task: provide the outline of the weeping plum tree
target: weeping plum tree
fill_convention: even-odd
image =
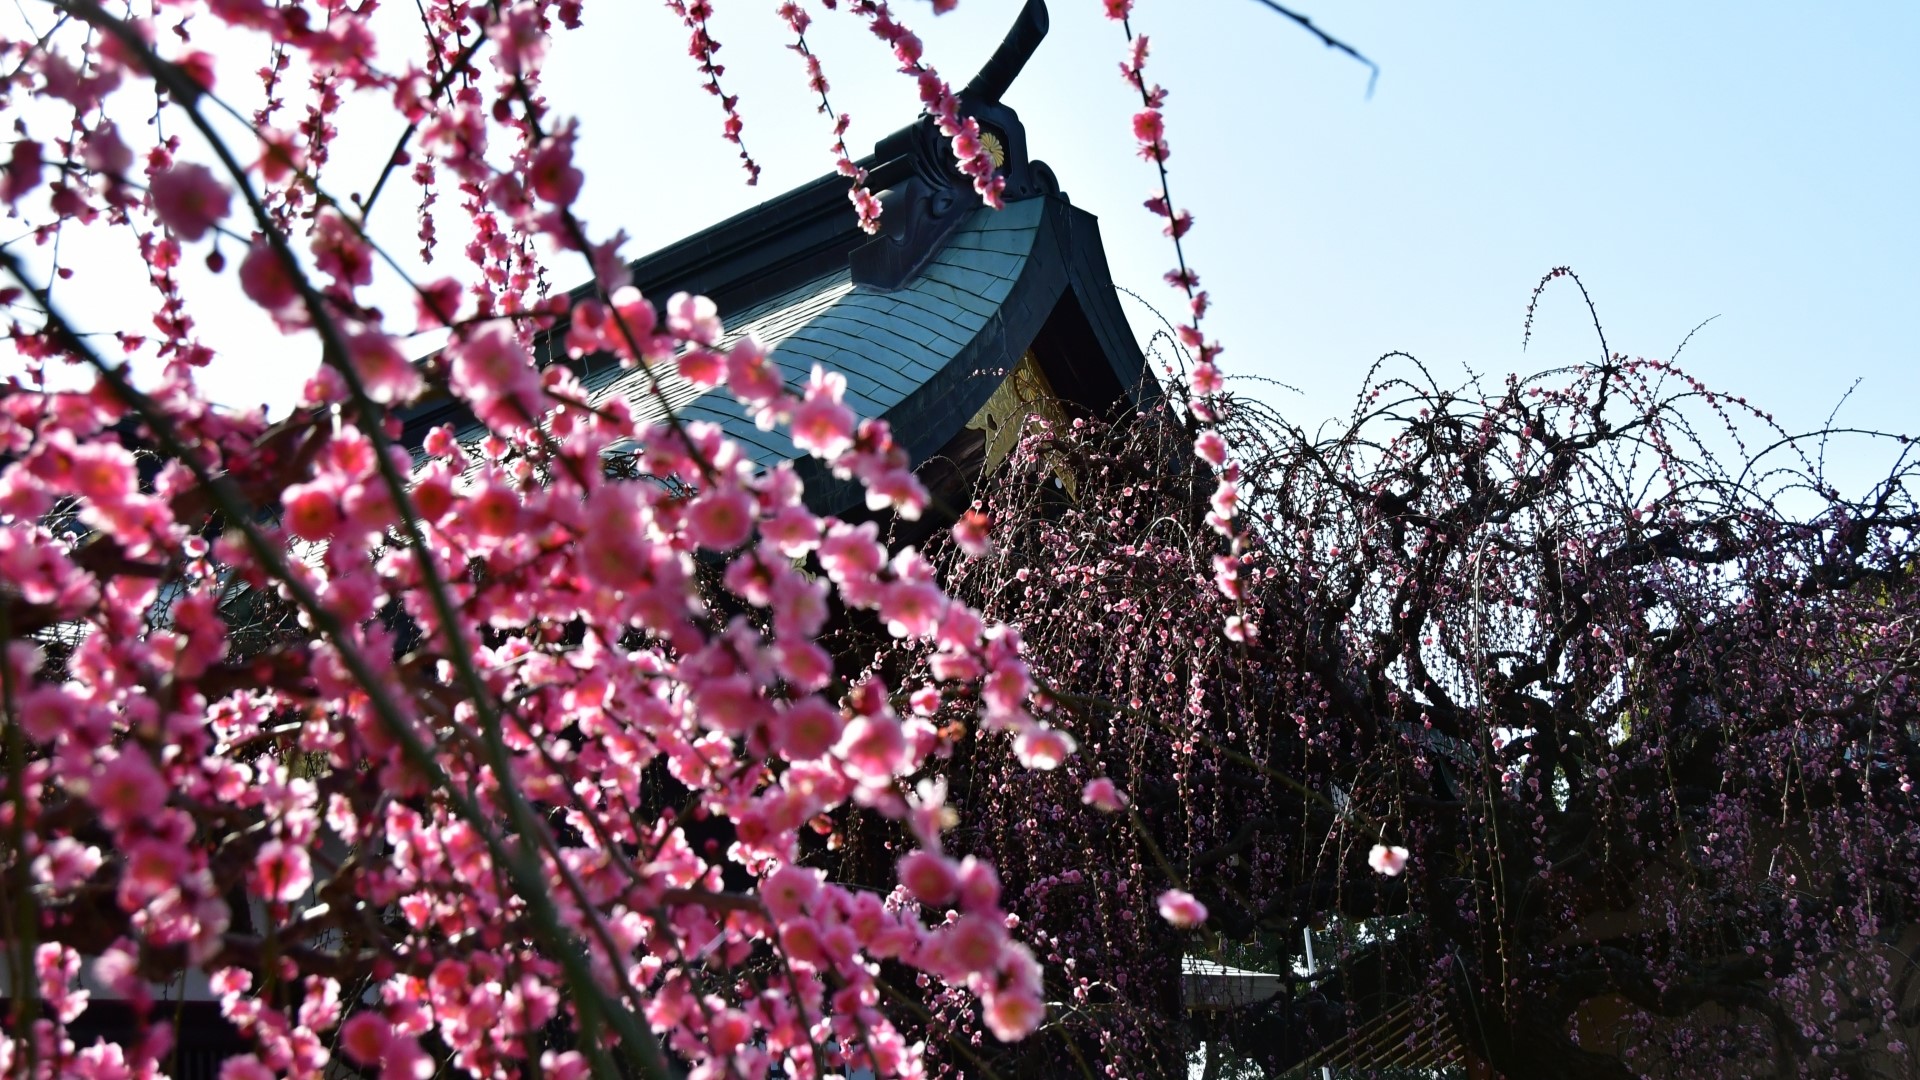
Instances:
[[[1176,393],[1161,410],[1122,422],[1034,422],[1019,459],[979,488],[996,554],[953,563],[950,585],[990,617],[1019,627],[1045,701],[1080,740],[1080,754],[1055,773],[1029,775],[983,752],[956,759],[954,796],[968,811],[956,842],[996,860],[1009,907],[1074,986],[1062,1023],[1080,1044],[1143,1075],[1179,1073],[1190,1033],[1174,1022],[1181,943],[1156,913],[1159,880],[1198,896],[1215,937],[1184,945],[1290,972],[1309,929],[1325,949],[1319,974],[1199,1031],[1275,1076],[1405,1001],[1416,1005],[1390,1042],[1451,1039],[1507,1077],[1912,1076],[1920,867],[1913,777],[1920,772],[1920,550],[1908,440],[1855,432],[1896,462],[1877,486],[1844,496],[1820,468],[1833,432],[1791,439],[1744,401],[1709,390],[1672,363],[1614,355],[1602,340],[1596,361],[1529,378],[1446,389],[1409,357],[1386,357],[1367,379],[1352,419],[1330,435],[1305,432],[1249,397],[1213,398],[1217,429],[1200,430]],[[1194,440],[1233,485],[1246,529],[1230,554],[1210,542],[1218,481],[1187,450]]]
[[[581,23],[578,0],[425,0],[412,42],[380,37],[367,3],[159,2],[141,19],[127,5],[54,0],[20,8],[26,34],[0,43],[0,101],[13,121],[0,195],[26,239],[0,248],[9,342],[21,366],[0,391],[0,931],[6,959],[0,1073],[38,1077],[160,1075],[176,1063],[173,988],[198,979],[243,1043],[218,1075],[515,1076],[924,1076],[930,1056],[985,1075],[1069,993],[1005,911],[994,866],[946,846],[956,815],[927,765],[950,744],[925,714],[953,710],[1024,768],[1054,769],[1075,750],[1069,735],[1035,713],[1019,634],[947,595],[920,553],[882,544],[876,528],[815,515],[791,466],[760,470],[718,428],[592,399],[565,366],[537,367],[528,346],[565,319],[564,346],[727,392],[898,521],[918,518],[929,497],[884,423],[857,419],[834,372],[788,387],[751,337],[721,348],[722,324],[706,299],[641,297],[628,279],[620,234],[595,233],[573,210],[584,181],[573,152],[588,128],[545,97],[539,75],[551,36]],[[224,286],[320,364],[285,417],[212,405],[200,373],[215,355],[192,297]],[[825,1],[885,42],[985,203],[998,206],[1002,181],[973,121],[883,0]],[[363,196],[334,164],[344,101],[375,102],[406,121]],[[66,241],[108,236],[153,286],[151,318],[125,297],[103,313]],[[708,26],[709,3],[668,1],[751,177],[756,173]],[[384,242],[401,176],[421,200],[399,231],[430,262],[443,236],[463,240],[464,262],[432,281],[409,276]],[[395,411],[429,390],[455,400],[487,430],[467,440],[442,427],[416,448],[396,445]],[[894,837],[877,869],[829,880],[819,832],[862,825]],[[830,625],[880,625],[915,651],[893,669],[828,649]],[[77,1039],[75,1025],[101,995],[130,1011],[119,1042]],[[871,231],[880,209],[829,116],[854,215]],[[827,88],[798,2],[778,6],[825,113]],[[264,56],[251,112],[210,50]],[[594,283],[578,306],[544,288],[563,271]],[[407,358],[418,333],[447,341],[430,363]],[[1169,892],[1169,918],[1192,924],[1192,899]],[[204,260],[214,279],[188,286],[187,260]],[[982,526],[967,518],[957,541],[977,549]]]

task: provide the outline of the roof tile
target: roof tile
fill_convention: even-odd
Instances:
[[[901,289],[889,292],[854,286],[843,268],[741,310],[722,313],[728,331],[719,344],[723,350],[749,332],[769,347],[772,359],[792,387],[803,385],[815,363],[844,374],[848,383],[846,403],[864,418],[879,417],[946,367],[996,315],[1025,266],[1044,200],[1027,200],[999,212],[981,209],[954,234],[921,274]],[[683,416],[720,423],[757,464],[770,465],[795,455],[785,433],[760,431],[730,393],[701,391],[670,370],[660,372],[661,394],[657,397],[645,372],[608,366],[585,380],[595,402],[625,396],[643,422],[665,415],[659,397]]]

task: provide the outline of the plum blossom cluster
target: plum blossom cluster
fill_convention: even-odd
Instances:
[[[790,0],[776,9],[794,34],[794,42],[789,47],[803,58],[808,78],[808,88],[820,97],[819,112],[833,120],[835,170],[853,182],[848,194],[858,214],[861,228],[870,234],[878,231],[881,203],[867,186],[867,171],[854,162],[846,141],[846,133],[851,123],[851,116],[834,110],[828,97],[829,85],[819,58],[807,43],[806,32],[813,20],[800,0]]]
[[[949,139],[959,170],[971,180],[975,190],[987,204],[1000,209],[1006,179],[996,171],[991,153],[982,138],[978,122],[962,112],[959,99],[946,81],[925,61],[923,42],[896,19],[886,0],[848,0],[848,11],[866,19],[873,34],[891,47],[903,73],[915,79],[924,111],[933,117],[941,134]],[[937,12],[953,8],[953,0],[935,5]]]
[[[1023,933],[1086,1009],[1062,1015],[1061,1028],[1114,1076],[1153,1075],[1181,1058],[1184,1036],[1157,1003],[1180,993],[1180,955],[1206,949],[1213,933],[1238,934],[1242,923],[1234,905],[1220,903],[1208,869],[1244,822],[1271,813],[1270,794],[1219,782],[1232,763],[1223,749],[1260,744],[1268,729],[1254,692],[1242,692],[1216,668],[1236,645],[1219,632],[1236,603],[1215,588],[1204,513],[1182,499],[1205,485],[1140,465],[1182,460],[1181,423],[1164,407],[1117,432],[1092,421],[1032,422],[1005,469],[980,486],[977,506],[988,531],[984,554],[970,554],[956,535],[947,576],[956,590],[1020,629],[1044,706],[1069,718],[1080,743],[1075,757],[1050,773],[1016,769],[978,759],[951,772],[973,833],[966,851],[993,855]],[[1076,1067],[1054,1040],[1041,1040],[1022,1061],[1023,1075],[1073,1074]],[[1269,564],[1252,552],[1242,577],[1257,598]],[[1063,467],[1075,478],[1073,504],[1060,507],[1053,479]],[[979,1027],[954,1002],[949,1021],[958,1035]],[[1257,892],[1269,881],[1264,859],[1243,883]],[[1116,453],[1110,444],[1137,437],[1144,444]],[[1192,522],[1192,533],[1175,535],[1172,521]]]
[[[1223,396],[1224,380],[1217,363],[1223,347],[1206,335],[1202,325],[1211,301],[1187,261],[1183,239],[1194,224],[1191,212],[1175,208],[1166,164],[1171,152],[1166,136],[1164,109],[1168,91],[1147,79],[1146,66],[1150,46],[1147,35],[1134,33],[1130,22],[1131,0],[1110,0],[1105,4],[1107,18],[1123,23],[1130,45],[1119,69],[1125,82],[1139,95],[1142,107],[1131,120],[1139,155],[1156,166],[1159,190],[1144,202],[1147,209],[1167,222],[1163,231],[1172,242],[1178,266],[1166,274],[1166,281],[1185,295],[1188,319],[1177,326],[1179,341],[1191,354],[1192,366],[1178,392],[1198,430],[1192,450],[1218,477],[1210,503],[1209,526],[1228,541],[1229,551],[1214,556],[1216,585],[1223,595],[1238,602],[1242,595],[1238,572],[1252,538],[1236,521],[1240,499],[1241,470],[1217,426],[1228,406]],[[1243,643],[1258,637],[1258,623],[1237,608],[1222,621],[1221,632],[1232,641]]]
[[[726,95],[719,81],[726,69],[715,58],[722,45],[710,35],[708,22],[713,12],[713,5],[707,0],[665,0],[666,6],[680,18],[690,32],[688,52],[697,63],[699,73],[706,78],[705,88],[720,101],[725,118],[722,130],[723,138],[739,148],[739,156],[748,175],[747,184],[756,184],[762,169],[747,150],[742,133],[744,121],[738,110],[738,95]]]
[[[594,241],[571,208],[581,189],[575,122],[554,119],[535,82],[554,23],[578,24],[578,3],[427,4],[427,60],[381,75],[363,12],[338,12],[320,27],[301,6],[222,1],[161,10],[259,37],[313,71],[322,97],[358,92],[400,110],[418,137],[394,154],[457,180],[472,227],[477,280],[411,282],[417,325],[451,330],[446,349],[419,365],[370,298],[381,251],[360,214],[329,194],[299,124],[255,130],[256,147],[219,140],[210,75],[146,26],[84,1],[67,6],[88,32],[5,46],[21,72],[8,91],[94,117],[111,94],[165,91],[174,125],[204,135],[203,163],[172,142],[150,148],[136,180],[132,135],[107,118],[13,145],[3,194],[48,237],[83,217],[123,220],[164,263],[223,237],[244,247],[231,284],[286,331],[316,336],[325,360],[285,419],[210,406],[195,373],[211,354],[176,317],[153,356],[123,337],[118,356],[81,331],[31,263],[0,252],[24,376],[0,388],[0,672],[9,739],[0,826],[19,839],[2,861],[10,969],[38,980],[0,1033],[0,1071],[44,1077],[150,1075],[164,1067],[176,1034],[154,986],[198,971],[250,1046],[221,1076],[321,1076],[342,1063],[382,1077],[579,1075],[613,1068],[701,1076],[923,1075],[926,1050],[886,1010],[900,972],[966,995],[997,1040],[1027,1037],[1047,1014],[1043,966],[1005,909],[994,864],[942,845],[957,815],[929,770],[951,746],[927,716],[963,708],[991,745],[1037,771],[1063,767],[1076,741],[1038,716],[1021,634],[949,595],[919,551],[810,509],[794,467],[757,468],[719,428],[589,393],[569,366],[536,364],[533,337],[724,393],[865,492],[869,509],[915,519],[929,499],[884,422],[857,418],[832,371],[790,388],[751,337],[727,345],[711,301],[641,296],[611,240]],[[823,831],[857,814],[892,823],[912,840],[881,889],[828,879],[817,865]],[[826,648],[829,621],[869,618],[922,659],[895,682]],[[69,1027],[89,1005],[81,969],[135,1013],[131,1043],[78,1045]],[[597,289],[576,304],[539,299],[536,238],[589,261]],[[959,145],[972,129],[883,5],[858,5],[916,72]],[[399,446],[392,409],[439,394],[473,419]],[[956,541],[984,554],[986,521],[963,518]],[[122,361],[135,354],[162,364],[136,384]]]
[[[1375,844],[1370,850],[1368,858],[1369,866],[1377,872],[1389,877],[1399,875],[1405,868],[1409,859],[1409,854],[1406,848],[1396,845]]]

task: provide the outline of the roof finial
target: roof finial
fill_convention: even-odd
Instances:
[[[1046,35],[1049,28],[1049,16],[1044,0],[1028,0],[1001,43],[983,67],[962,92],[961,96],[970,103],[998,103]]]

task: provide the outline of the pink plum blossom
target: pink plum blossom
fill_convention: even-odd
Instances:
[[[900,860],[898,870],[900,881],[917,900],[924,904],[938,906],[949,902],[955,895],[959,885],[958,871],[949,860],[935,852],[918,849]]]
[[[718,551],[730,550],[744,544],[755,526],[755,513],[752,498],[742,491],[721,489],[703,494],[692,501],[688,508],[687,521],[689,536],[701,546]]]
[[[286,270],[280,256],[266,240],[256,240],[250,244],[240,264],[239,277],[244,294],[261,307],[272,313],[280,314],[293,307],[300,298],[294,279]]]
[[[829,752],[839,740],[845,724],[839,711],[816,697],[808,697],[775,712],[773,722],[775,745],[782,755],[793,761],[816,760]]]
[[[155,215],[171,230],[189,242],[198,241],[229,213],[232,195],[230,189],[216,179],[209,167],[196,163],[174,165],[158,171],[152,177],[149,189]]]
[[[1016,755],[1022,764],[1030,768],[1045,771],[1057,768],[1076,751],[1076,742],[1071,735],[1057,728],[1037,727],[1016,736],[1014,748]]]
[[[1224,465],[1227,457],[1227,449],[1224,439],[1214,429],[1207,429],[1197,438],[1195,444],[1195,452],[1201,459],[1214,466]]]
[[[903,763],[907,748],[900,723],[891,717],[861,715],[847,724],[835,751],[846,763],[852,774],[871,783],[890,779]]]
[[[1204,923],[1208,916],[1207,907],[1189,893],[1179,889],[1168,889],[1160,895],[1156,905],[1162,918],[1178,929],[1191,929]]]
[[[1128,806],[1129,798],[1118,789],[1110,778],[1100,777],[1086,783],[1082,793],[1082,802],[1104,813],[1116,813]]]
[[[386,1019],[375,1012],[361,1011],[351,1016],[340,1029],[338,1041],[347,1059],[364,1066],[372,1066],[380,1063],[393,1039],[393,1029]]]
[[[127,747],[99,769],[90,785],[90,796],[106,822],[115,825],[143,818],[157,812],[167,800],[167,788],[164,780],[145,752],[135,747]]]
[[[276,839],[263,844],[256,857],[254,869],[262,895],[270,899],[285,902],[297,900],[311,888],[314,880],[309,857],[305,849]]]
[[[982,557],[992,550],[989,537],[991,521],[985,514],[972,510],[967,510],[952,528],[951,533],[956,545],[962,552],[970,557]]]
[[[1409,852],[1405,847],[1376,844],[1370,850],[1368,858],[1369,866],[1378,873],[1389,877],[1399,875],[1406,867],[1409,857]]]
[[[853,411],[842,403],[846,382],[844,376],[815,365],[802,401],[792,409],[789,426],[795,446],[804,452],[829,460],[837,458],[853,446],[857,418]]]
[[[718,341],[723,330],[713,301],[706,297],[677,292],[667,302],[668,326],[677,334],[700,345],[712,345]]]

